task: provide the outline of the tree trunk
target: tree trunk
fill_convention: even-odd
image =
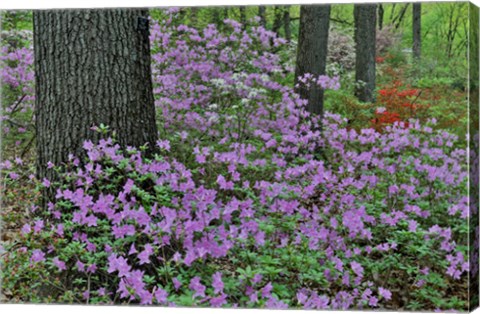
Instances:
[[[400,26],[402,22],[409,5],[407,2],[400,12],[400,14],[393,20],[392,25],[394,25],[395,29],[398,29]],[[396,20],[398,22],[395,24]]]
[[[392,4],[392,8],[391,10],[389,19],[390,21],[390,25],[393,25],[394,14],[395,12],[396,4],[394,3]]]
[[[354,4],[355,35],[356,57],[356,64],[355,68],[356,72],[356,81],[359,83],[356,89],[356,95],[359,100],[363,102],[375,102],[375,97],[374,93],[375,87],[375,74],[376,30],[376,4]]]
[[[278,34],[282,25],[282,18],[283,20],[282,13],[282,7],[280,6],[275,6],[274,9],[274,15],[275,13],[274,21],[272,29],[272,31]]]
[[[121,147],[132,146],[138,147],[148,143],[149,153],[153,151],[157,135],[151,75],[151,65],[148,26],[148,11],[144,9],[91,9],[89,10],[52,10],[34,11],[34,34],[36,90],[37,173],[39,178],[54,178],[53,172],[46,167],[48,162],[60,165],[66,161],[70,153],[80,156],[84,156],[83,144],[85,140],[97,141],[102,137],[99,133],[92,130],[92,126],[107,125],[114,134]]]
[[[295,76],[295,89],[301,98],[308,100],[307,110],[313,114],[323,116],[323,89],[316,85],[309,88],[302,86],[297,87],[298,82],[298,78],[309,72],[317,77],[325,74],[330,14],[330,5],[311,5],[313,6],[302,5],[300,11],[300,26],[297,53],[297,58]]]
[[[378,4],[378,26],[379,30],[382,30],[383,28],[384,13],[384,9],[382,4]]]
[[[259,6],[258,9],[258,15],[260,18],[260,25],[266,28],[266,7],[264,6]]]
[[[284,9],[283,19],[285,35],[285,39],[289,42],[291,41],[291,34],[290,21],[291,23],[290,16],[290,6],[285,6]]]
[[[413,39],[413,55],[416,60],[419,60],[421,55],[421,3],[413,3],[413,19],[412,23]]]

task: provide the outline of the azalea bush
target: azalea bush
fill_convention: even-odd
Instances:
[[[140,304],[144,305],[329,309],[467,309],[468,231],[467,151],[457,136],[437,128],[435,119],[415,120],[410,116],[386,123],[380,128],[352,128],[345,117],[327,112],[323,121],[309,115],[305,104],[292,89],[293,69],[282,49],[286,43],[275,34],[254,23],[245,29],[237,21],[227,20],[221,31],[211,24],[200,30],[177,23],[178,9],[159,12],[159,21],[151,20],[152,69],[160,135],[153,155],[146,155],[144,148],[120,147],[107,126],[96,126],[104,138],[97,143],[85,141],[83,156],[71,156],[65,164],[48,164],[58,175],[55,181],[34,177],[33,152],[21,158],[22,148],[11,149],[13,157],[1,161],[4,202],[10,208],[22,207],[22,218],[11,216],[11,223],[21,223],[18,239],[5,245],[1,263],[2,287],[14,302],[55,302],[97,304]],[[305,75],[300,84],[318,84],[326,89],[339,89],[339,77]],[[21,69],[20,61],[6,66],[15,79]],[[41,206],[45,190],[53,191],[54,199]],[[28,102],[20,102],[22,108],[28,108]],[[20,87],[31,86],[27,79]],[[23,190],[22,199],[14,191]],[[17,133],[4,133],[8,139]],[[21,90],[31,97],[31,90]],[[7,112],[3,119],[14,117]]]
[[[431,105],[423,103],[421,99],[419,100],[422,90],[405,88],[403,87],[401,82],[395,82],[393,85],[380,90],[377,99],[377,103],[384,106],[376,109],[376,117],[371,121],[372,125],[377,131],[381,131],[385,125],[390,125],[396,122],[403,122],[403,125],[408,125],[410,119],[417,119],[423,122],[428,118],[428,110]]]
[[[0,120],[2,123],[2,155],[13,146],[21,152],[30,148],[34,128],[33,121],[34,87],[33,54],[33,48],[31,44],[32,35],[32,31],[2,31],[0,41],[0,81],[2,109],[0,115]]]
[[[338,309],[374,307],[395,308],[399,306],[455,308],[466,305],[459,299],[442,293],[442,287],[451,284],[466,285],[468,214],[466,191],[465,151],[454,148],[455,136],[415,124],[408,128],[388,127],[383,135],[370,129],[359,132],[345,130],[342,117],[331,115],[326,121],[327,142],[316,141],[332,158],[327,161],[318,161],[304,153],[290,162],[287,156],[276,157],[276,166],[255,164],[254,151],[245,155],[245,166],[237,160],[213,159],[211,163],[225,166],[214,182],[202,183],[198,174],[204,171],[202,163],[183,164],[171,157],[170,142],[160,140],[157,144],[161,152],[152,160],[143,157],[141,152],[134,149],[122,152],[112,139],[102,140],[97,146],[87,141],[84,146],[88,157],[84,166],[72,155],[70,168],[62,169],[64,180],[54,183],[44,180],[40,183],[45,188],[55,186],[57,199],[44,210],[36,207],[32,209],[33,220],[22,227],[22,246],[15,246],[4,265],[4,286],[11,291],[21,291],[26,300],[97,303],[128,302],[208,306],[277,307],[334,308]],[[270,179],[245,180],[249,169],[264,173],[272,172]],[[41,299],[41,294],[28,295],[32,288],[50,289],[48,297]],[[404,304],[403,298],[411,299],[412,303]],[[413,289],[403,289],[407,282]],[[261,148],[268,150],[265,140]]]
[[[328,52],[327,59],[329,64],[334,64],[338,65],[341,69],[350,70],[354,68],[355,64],[355,46],[353,36],[346,34],[340,30],[333,27],[329,30],[328,45]]]

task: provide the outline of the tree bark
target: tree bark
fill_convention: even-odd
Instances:
[[[354,4],[355,35],[356,57],[356,64],[355,68],[356,72],[356,81],[359,83],[356,89],[356,95],[359,100],[363,102],[375,102],[375,97],[374,93],[375,87],[375,75],[376,67],[375,63],[376,41],[376,4]]]
[[[289,42],[291,41],[291,36],[292,38],[291,32],[290,21],[291,23],[290,14],[290,6],[285,6],[284,9],[283,19],[285,35],[285,39]]]
[[[149,148],[148,152],[153,152],[157,133],[151,75],[151,65],[148,26],[148,9],[83,9],[81,10],[54,10],[34,11],[34,35],[36,90],[37,174],[39,178],[52,178],[54,173],[46,167],[48,162],[60,165],[66,161],[70,153],[79,156],[84,156],[83,144],[85,140],[97,141],[102,137],[99,133],[92,130],[92,126],[107,125],[116,135],[116,139],[122,147],[132,146],[137,147],[148,144]]]
[[[401,10],[399,15],[393,20],[392,25],[394,25],[395,29],[398,29],[400,26],[402,22],[409,5],[409,3],[406,3],[404,7]],[[397,22],[396,24],[394,23]]]
[[[382,30],[383,28],[384,13],[384,9],[382,4],[378,4],[378,26],[379,30]]]
[[[421,56],[421,3],[417,2],[419,3],[413,3],[412,21],[413,41],[413,55],[416,60],[419,60]]]
[[[302,5],[300,11],[300,26],[297,53],[296,69],[295,74],[295,89],[302,99],[308,100],[307,110],[313,114],[323,116],[323,99],[324,93],[322,88],[316,85],[309,88],[301,85],[297,87],[299,77],[307,73],[310,73],[317,77],[325,74],[328,43],[328,36],[331,5]]]
[[[272,31],[278,34],[282,25],[282,18],[283,20],[282,13],[282,7],[280,6],[274,6],[274,15],[275,15],[273,24]]]

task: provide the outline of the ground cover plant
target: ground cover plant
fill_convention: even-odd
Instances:
[[[326,92],[324,120],[310,114],[294,89],[293,43],[262,24],[260,17],[253,17],[244,25],[234,17],[200,27],[186,20],[187,9],[169,9],[151,11],[150,30],[153,84],[159,136],[153,155],[147,153],[147,147],[122,147],[108,125],[93,126],[101,141],[84,141],[81,155],[71,154],[67,163],[47,165],[58,174],[56,181],[35,177],[34,85],[33,48],[29,31],[2,34],[2,176],[2,222],[1,275],[3,296],[10,302],[32,302],[262,308],[431,310],[468,309],[468,180],[464,117],[466,110],[455,108],[465,95],[456,87],[457,94],[439,93],[446,85],[419,79],[408,81],[412,65],[383,38],[377,61],[380,74],[376,103],[363,104],[353,99],[352,58],[335,49],[327,75],[302,77],[299,84],[320,85]],[[349,46],[348,35],[339,28],[336,41]],[[54,192],[54,199],[42,207],[42,198],[46,190]],[[447,101],[456,119],[444,114],[443,106]]]

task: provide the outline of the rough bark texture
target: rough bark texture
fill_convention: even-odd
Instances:
[[[264,27],[266,27],[266,7],[264,6],[259,6],[258,9],[258,15],[260,18],[260,25]]]
[[[363,102],[375,102],[375,97],[374,93],[375,87],[375,70],[376,34],[376,4],[354,4],[355,35],[356,57],[356,64],[355,68],[356,72],[356,79],[358,86],[356,89],[356,95],[359,100]]]
[[[285,6],[284,9],[283,19],[285,35],[285,39],[289,42],[291,41],[291,36],[292,38],[290,23],[291,22],[290,15],[290,6]]]
[[[157,137],[154,102],[152,90],[150,49],[148,34],[148,11],[144,9],[97,9],[93,10],[50,10],[34,12],[34,36],[36,83],[37,173],[39,177],[52,178],[53,174],[46,167],[49,160],[58,166],[66,161],[69,154],[83,155],[84,151],[82,147],[85,140],[97,141],[100,137],[99,133],[91,130],[91,126],[108,125],[116,134],[116,138],[123,147],[130,146],[138,147],[147,143],[152,150]]]
[[[295,75],[295,86],[297,86],[298,78],[307,73],[317,76],[325,74],[329,25],[330,15],[330,5],[318,5],[310,6],[302,5],[300,11],[300,26],[297,53],[297,61]],[[296,88],[296,92],[304,99],[308,100],[307,110],[313,114],[319,115],[323,115],[323,90],[317,86],[312,86],[308,88],[301,86]]]
[[[416,60],[419,60],[421,56],[421,3],[414,3],[413,6],[412,18],[413,18],[412,22],[413,40],[413,55]]]

